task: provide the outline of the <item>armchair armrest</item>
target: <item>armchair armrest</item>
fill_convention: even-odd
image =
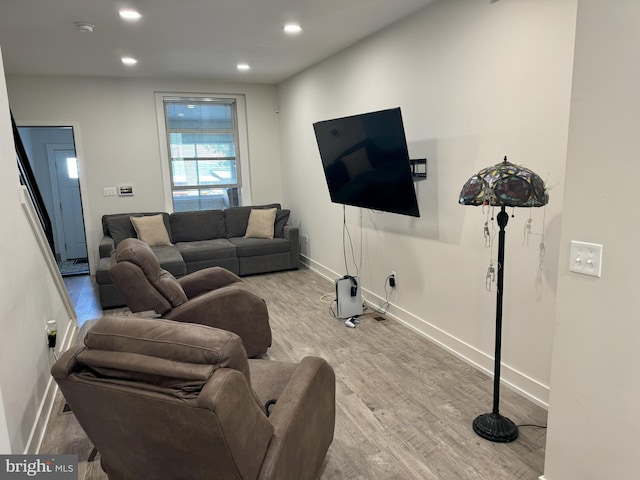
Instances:
[[[222,427],[228,451],[234,459],[243,479],[255,479],[259,470],[273,432],[273,427],[264,413],[262,406],[258,404],[244,375],[237,370],[221,368],[211,378],[197,399],[198,406],[202,406],[216,413],[217,420]],[[211,472],[211,480],[219,477]],[[227,400],[233,398],[233,403]]]
[[[70,375],[77,367],[78,363],[76,359],[77,353],[85,348],[84,345],[78,345],[62,353],[59,360],[52,366],[51,371],[52,376],[56,379],[64,379]]]
[[[239,285],[232,284],[198,296],[166,313],[163,318],[179,321],[202,324],[236,333],[241,337],[248,357],[255,356],[266,352],[271,343],[272,339],[267,306],[263,299]]]
[[[205,293],[236,283],[240,283],[244,282],[241,278],[228,270],[221,267],[212,267],[200,270],[176,279],[183,289],[188,299],[194,298]]]
[[[313,480],[317,474],[333,439],[335,424],[335,373],[326,361],[318,357],[304,357],[297,367],[272,410],[269,418],[274,427],[274,434],[260,473],[257,479]]]

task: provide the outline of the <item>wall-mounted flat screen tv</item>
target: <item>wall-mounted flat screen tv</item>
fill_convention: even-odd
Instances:
[[[419,213],[400,108],[396,108],[316,122],[313,125],[329,191],[332,202],[387,212],[419,217]]]

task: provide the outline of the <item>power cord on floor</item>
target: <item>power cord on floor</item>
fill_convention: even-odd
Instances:
[[[547,427],[546,425],[528,424],[521,424],[515,426],[519,428],[522,427],[533,427],[537,428],[546,429]]]
[[[328,304],[328,308],[330,316],[334,318],[337,318],[337,313],[334,309],[334,304],[336,309],[337,309],[337,298],[333,295],[336,295],[333,293],[329,293],[322,295],[320,298],[321,303],[323,303]],[[330,298],[331,299],[327,302],[326,298]]]
[[[328,293],[321,296],[320,299],[320,300],[322,303],[331,303],[335,301],[336,300],[333,291],[332,293]],[[326,300],[328,297],[332,297],[334,298],[330,298],[329,302]]]

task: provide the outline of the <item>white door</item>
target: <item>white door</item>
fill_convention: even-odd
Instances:
[[[78,174],[78,166],[74,149],[54,149],[54,161],[58,194],[56,209],[59,209],[56,216],[61,219],[61,231],[64,245],[60,245],[61,260],[87,258],[87,252]],[[54,202],[56,201],[54,193]]]

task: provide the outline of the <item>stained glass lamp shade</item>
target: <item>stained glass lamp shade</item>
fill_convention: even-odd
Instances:
[[[459,199],[459,204],[478,206],[500,206],[500,211],[496,218],[499,229],[497,289],[494,370],[494,395],[492,412],[480,415],[473,422],[474,431],[481,437],[494,442],[511,442],[518,437],[518,428],[509,418],[502,416],[499,411],[502,321],[503,286],[504,280],[504,255],[505,231],[509,216],[506,212],[506,207],[539,207],[548,204],[548,195],[543,181],[539,176],[527,168],[510,163],[505,156],[503,162],[482,170],[470,178],[463,187]]]
[[[483,169],[469,179],[462,188],[459,201],[460,204],[477,206],[484,205],[512,207],[539,207],[548,204],[548,197],[543,180],[536,174],[528,168],[510,163],[505,156],[504,162]]]

